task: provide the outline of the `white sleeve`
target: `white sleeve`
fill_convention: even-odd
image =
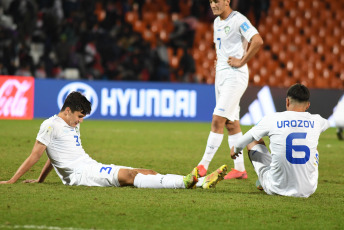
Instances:
[[[322,131],[320,132],[323,132],[329,128],[330,126],[330,124],[328,120],[326,119],[324,119],[324,122],[322,127]]]
[[[237,153],[241,151],[246,146],[250,143],[254,141],[254,140],[258,141],[265,136],[267,136],[269,133],[270,128],[271,124],[271,115],[269,116],[270,115],[266,116],[257,123],[257,125],[252,128],[241,137],[234,148],[235,153]]]
[[[250,22],[245,16],[242,16],[238,22],[240,32],[243,37],[249,42],[250,42],[251,38],[256,34],[258,34],[258,32],[257,30]]]
[[[262,137],[267,136],[268,136],[270,129],[271,131],[271,126],[273,122],[272,121],[273,119],[272,114],[270,114],[261,119],[250,131],[251,131],[252,135],[256,141],[260,140]]]
[[[243,150],[241,149],[244,149],[247,145],[255,140],[253,136],[252,135],[251,129],[247,132],[240,138],[239,139],[234,147],[234,152],[237,153],[241,151]]]
[[[36,140],[37,140],[42,143],[46,146],[48,146],[50,143],[52,139],[53,134],[53,126],[48,123],[43,122],[40,127],[40,129],[37,135]]]

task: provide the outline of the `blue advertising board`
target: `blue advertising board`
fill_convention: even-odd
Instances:
[[[213,109],[215,105],[214,85],[184,84],[158,83],[124,82],[104,81],[78,81],[56,80],[46,80],[35,79],[34,118],[46,118],[58,113],[65,99],[70,92],[75,91],[80,91],[92,102],[92,113],[87,117],[91,119],[142,120],[167,120],[190,121],[211,121]]]
[[[86,118],[93,119],[136,120],[175,121],[190,121],[211,122],[212,118],[212,114],[215,106],[215,98],[214,85],[171,83],[124,82],[114,81],[76,81],[45,79],[43,80],[35,79],[34,110],[34,118],[46,118],[58,113],[65,99],[70,92],[75,91],[80,91],[92,102],[92,113]],[[240,102],[240,121],[241,125],[254,125],[263,117],[268,114],[275,112],[280,112],[285,110],[285,100],[287,88],[277,88],[249,86],[242,98]],[[343,95],[343,90],[310,89],[311,93],[311,106],[309,110],[310,113],[319,114],[330,121],[331,125],[334,126],[332,115],[338,101]]]

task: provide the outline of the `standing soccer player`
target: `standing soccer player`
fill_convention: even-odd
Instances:
[[[251,24],[248,19],[237,11],[233,11],[230,7],[230,0],[210,0],[210,5],[214,15],[217,16],[214,22],[214,41],[217,55],[215,84],[216,104],[213,114],[211,127],[211,131],[208,137],[206,148],[202,159],[199,163],[197,167],[201,176],[206,175],[208,167],[223,139],[224,127],[228,130],[228,140],[229,148],[235,145],[237,141],[242,135],[241,129],[239,124],[240,100],[247,87],[249,77],[248,68],[246,63],[256,54],[262,45],[263,41],[257,30]],[[235,178],[242,179],[246,179],[247,175],[244,164],[244,159],[241,154],[234,162],[234,169],[227,174],[225,179],[231,179]],[[251,44],[247,50],[249,41]]]
[[[319,115],[314,115],[306,112],[310,105],[310,91],[303,85],[299,84],[295,84],[287,91],[286,106],[287,111],[283,112],[279,112],[265,116],[259,123],[242,136],[231,150],[231,154],[232,158],[237,157],[244,147],[247,146],[249,157],[258,176],[257,187],[264,190],[268,195],[278,195],[300,197],[308,197],[315,192],[317,187],[318,177],[319,154],[317,148],[319,137],[329,126],[329,122]],[[267,135],[270,139],[270,154],[264,142],[261,138]]]

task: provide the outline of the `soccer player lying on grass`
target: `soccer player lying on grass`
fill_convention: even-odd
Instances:
[[[231,150],[231,154],[232,158],[236,158],[242,149],[247,146],[249,157],[258,176],[257,187],[264,190],[268,195],[279,195],[299,197],[308,197],[316,191],[318,179],[318,171],[319,155],[317,147],[320,134],[326,130],[329,126],[329,122],[319,115],[313,115],[305,111],[310,107],[309,99],[310,95],[309,90],[303,85],[299,84],[295,84],[288,89],[286,101],[286,107],[287,111],[274,113],[265,117],[255,126],[244,135]],[[265,136],[269,136],[271,155],[269,152],[262,139],[260,139]]]
[[[81,143],[80,134],[80,124],[85,116],[91,112],[91,103],[80,92],[72,92],[66,99],[60,112],[46,120],[42,123],[39,131],[32,151],[29,157],[25,160],[11,179],[7,181],[0,181],[0,184],[14,183],[32,167],[41,157],[46,150],[48,159],[42,170],[38,180],[29,180],[23,181],[30,183],[39,182],[43,182],[53,167],[65,186],[66,185],[103,186],[134,186],[140,188],[195,188],[198,181],[198,168],[193,169],[191,173],[185,177],[177,175],[163,175],[151,170],[145,169],[138,169],[121,166],[101,164],[91,158],[84,150]],[[205,178],[201,186],[205,188],[215,187],[218,182],[223,179],[228,167],[224,165]]]

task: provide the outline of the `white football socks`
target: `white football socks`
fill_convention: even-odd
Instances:
[[[198,165],[204,165],[205,168],[208,169],[209,165],[215,154],[217,150],[221,144],[223,139],[223,134],[213,133],[215,132],[210,132],[210,134],[209,134],[206,147],[205,152],[202,159],[199,163]]]
[[[146,175],[139,173],[135,176],[134,182],[134,186],[140,188],[152,188],[156,189],[169,188],[176,189],[181,188],[185,188],[185,186],[183,180],[183,176],[170,174],[166,175],[159,174],[155,175]]]
[[[196,187],[202,187],[204,180],[206,177],[200,177],[199,179],[198,177],[198,182],[196,183]]]
[[[244,158],[243,154],[239,154],[239,156],[235,159],[234,160],[234,168],[239,171],[245,171]],[[231,135],[229,135],[228,138],[229,149],[231,149],[236,143],[238,139],[242,136],[242,132]]]

